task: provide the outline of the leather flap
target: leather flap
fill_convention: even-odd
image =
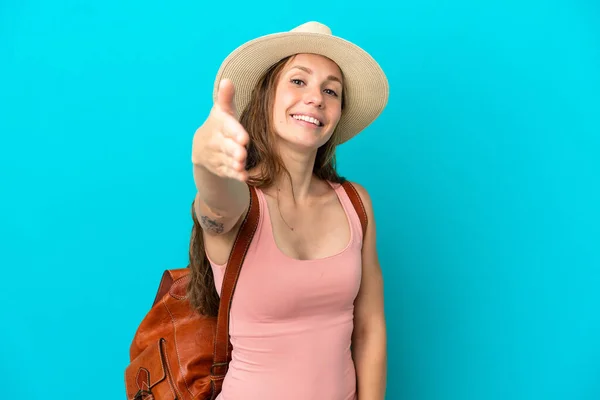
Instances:
[[[128,399],[133,398],[138,391],[150,391],[156,385],[166,378],[166,370],[164,356],[162,348],[162,343],[165,339],[161,339],[153,345],[149,346],[135,359],[130,363],[126,369],[127,395]]]
[[[158,290],[156,294],[153,302],[153,306],[157,304],[167,293],[171,292],[172,287],[176,282],[184,280],[183,278],[189,280],[190,268],[181,268],[175,269],[165,270],[162,275]],[[180,293],[181,288],[175,289]],[[183,291],[185,292],[186,288],[184,286]],[[183,297],[185,297],[185,293],[184,293]]]

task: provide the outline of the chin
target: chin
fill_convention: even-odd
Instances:
[[[287,126],[284,134],[278,133],[279,138],[283,141],[294,147],[296,147],[308,150],[315,150],[325,144],[332,134],[325,134],[325,137],[323,131],[319,132],[311,129],[299,129],[296,127],[291,127]]]
[[[290,136],[282,138],[287,142],[296,147],[302,148],[308,150],[315,150],[324,145],[327,141],[329,137],[317,137],[314,135],[300,132]]]

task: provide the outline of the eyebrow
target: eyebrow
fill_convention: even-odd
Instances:
[[[312,70],[306,67],[300,65],[297,65],[293,66],[289,69],[295,69],[293,68],[299,69],[309,74],[312,74],[313,72]],[[327,78],[327,80],[334,81],[338,82],[338,83],[342,84],[341,80],[337,76],[331,75],[330,74]]]

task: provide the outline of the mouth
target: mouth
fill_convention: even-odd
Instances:
[[[301,121],[303,121],[314,125],[318,127],[322,127],[323,126],[323,122],[313,117],[301,114],[292,114],[291,117],[296,120]]]

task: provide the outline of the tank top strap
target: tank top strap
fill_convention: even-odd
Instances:
[[[355,241],[362,244],[363,238],[363,231],[361,222],[359,217],[358,210],[356,210],[351,200],[343,186],[341,184],[328,181],[328,182],[332,187],[335,191],[342,205],[349,220],[353,237]]]
[[[265,195],[262,189],[255,187],[256,192],[259,203],[259,222],[258,226],[257,231],[260,231],[264,224],[265,214],[268,218],[268,206],[266,200]]]
[[[252,242],[251,247],[256,247],[256,243],[260,242],[263,243],[260,239],[266,235],[268,236],[272,236],[271,227],[268,204],[264,193],[262,189],[255,187],[259,204],[259,219],[257,229],[255,233],[254,238]]]

